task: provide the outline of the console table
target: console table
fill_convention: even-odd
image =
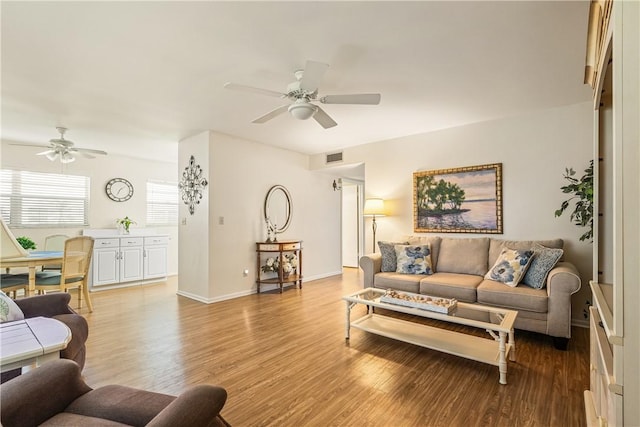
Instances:
[[[292,283],[302,289],[302,240],[288,240],[277,242],[256,242],[256,278],[257,292],[260,293],[261,284],[274,284],[279,285],[280,294],[282,293],[284,284]],[[262,272],[261,268],[269,257],[283,260],[283,256],[290,253],[296,254],[298,260],[298,264],[294,271],[287,275],[283,271],[281,262],[277,272],[272,272],[277,277],[266,277],[267,273]]]

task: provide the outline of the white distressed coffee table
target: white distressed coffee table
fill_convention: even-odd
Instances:
[[[447,314],[388,303],[380,302],[380,297],[385,294],[385,289],[367,288],[358,292],[342,297],[346,304],[346,321],[345,338],[349,340],[351,327],[390,338],[499,367],[499,384],[506,384],[507,364],[507,354],[510,360],[515,361],[515,339],[513,326],[517,315],[516,311],[493,307],[458,302],[457,307],[451,314]],[[374,313],[374,307],[442,321],[474,327],[486,330],[489,335],[485,338],[448,330]],[[355,320],[351,320],[351,309],[358,304],[367,306],[367,314]]]
[[[70,329],[63,323],[55,319],[42,317],[37,317],[16,321],[7,322],[0,324],[0,364],[2,372],[34,364],[38,366],[47,361],[59,358],[60,351],[66,348],[72,337]]]

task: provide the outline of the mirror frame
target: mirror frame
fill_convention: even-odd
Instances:
[[[292,216],[292,200],[291,196],[289,192],[284,186],[280,185],[273,185],[269,190],[265,198],[263,212],[265,221],[270,218],[269,211],[269,207],[272,197],[276,191],[281,191],[284,195],[286,199],[286,205],[287,217],[286,221],[284,225],[278,227],[275,231],[277,233],[281,233],[285,231],[289,226],[291,222]]]

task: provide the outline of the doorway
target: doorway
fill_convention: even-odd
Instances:
[[[357,268],[359,265],[359,259],[363,254],[363,219],[362,215],[363,191],[364,184],[360,181],[352,180],[342,178],[342,201],[341,205],[342,217],[342,263],[343,267],[353,267]]]

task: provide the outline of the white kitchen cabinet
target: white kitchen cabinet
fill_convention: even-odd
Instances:
[[[167,267],[168,245],[169,241],[167,236],[152,236],[144,238],[144,250],[143,273],[144,279],[149,279],[153,278],[166,277],[167,273]]]
[[[106,289],[114,287],[129,286],[161,279],[167,276],[168,249],[169,237],[165,235],[130,235],[126,236],[118,235],[112,236],[113,230],[86,230],[83,234],[95,237],[94,249],[89,277],[89,285],[91,290]]]

